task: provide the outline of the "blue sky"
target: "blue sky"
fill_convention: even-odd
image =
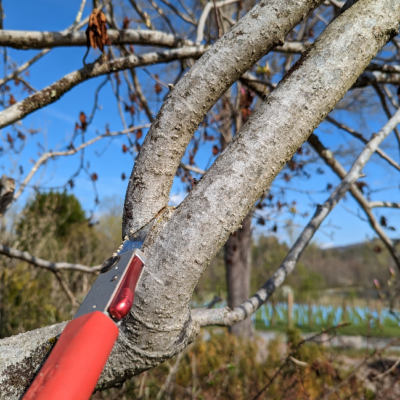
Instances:
[[[23,120],[24,126],[42,130],[36,135],[29,135],[24,151],[17,155],[3,155],[1,164],[2,172],[19,179],[19,166],[23,168],[25,175],[32,165],[29,160],[38,160],[38,141],[47,150],[61,148],[69,142],[81,110],[88,116],[93,108],[93,93],[105,77],[99,77],[78,86],[55,103],[32,114]],[[63,30],[73,22],[81,1],[43,0],[4,0],[5,17],[4,29],[29,30]],[[98,174],[97,188],[101,202],[111,197],[123,200],[127,183],[121,179],[121,174],[129,175],[133,165],[133,159],[128,153],[122,154],[122,145],[128,142],[122,137],[111,142],[103,141],[87,149],[87,158],[90,162],[89,170]],[[359,242],[374,236],[367,223],[356,216],[358,208],[353,200],[348,195],[329,216],[322,231],[317,233],[315,241],[322,246],[335,246]],[[328,181],[334,185],[339,182],[321,162],[305,168],[312,174],[312,179],[295,178],[286,185],[293,190],[287,190],[284,200],[289,203],[296,201],[296,209],[302,214],[308,211],[309,217],[294,216],[294,236],[308,220],[315,209],[315,204],[323,202],[330,194],[325,190]],[[53,50],[40,61],[30,68],[30,75],[26,78],[37,90],[59,79],[64,75],[81,67],[85,48],[59,48]],[[399,184],[397,172],[387,166],[375,155],[372,163],[365,168],[366,180],[373,188],[393,188],[370,195],[373,200],[399,201]],[[344,110],[334,112],[335,117],[361,132],[367,137],[378,130],[386,121],[381,110],[370,106],[375,95],[370,89],[364,97],[367,104],[360,112]],[[111,131],[121,130],[122,126],[115,99],[108,83],[100,92],[99,103],[101,109],[97,110],[95,119],[85,135],[87,140],[100,133],[104,133],[107,122]],[[79,165],[79,156],[59,158],[56,162],[50,162],[38,172],[33,182],[49,187],[63,186]],[[334,150],[345,148],[351,140],[360,151],[361,145],[345,133],[341,132],[327,124],[323,124],[316,131],[324,145]],[[92,184],[88,176],[82,175],[75,181],[74,192],[88,212],[93,209],[94,197]],[[154,81],[144,72],[139,70],[138,75],[151,105],[155,109],[161,106],[166,90],[158,97],[154,92]],[[8,49],[8,54],[18,65],[39,52]],[[399,161],[399,149],[392,134],[382,146],[395,160]],[[209,163],[211,144],[207,144],[199,153],[196,159],[198,166],[203,168]],[[377,215],[385,215],[393,226],[398,226],[400,210],[380,210]],[[173,202],[178,203],[185,195],[181,184],[177,180],[172,190],[171,197]],[[169,64],[156,72],[166,81],[177,64]],[[291,236],[283,226],[277,233],[279,239],[291,242]],[[143,113],[135,113],[133,125],[149,122]],[[18,101],[26,96],[19,87],[11,89]],[[3,148],[7,147],[5,139],[11,128],[5,128],[0,133]],[[348,168],[353,156],[344,156],[340,159]],[[87,63],[97,58],[100,53],[91,50]],[[274,185],[273,191],[276,195],[278,187],[286,184],[281,178]],[[23,205],[31,191],[27,190],[19,203]],[[90,13],[91,1],[84,10],[84,17]],[[261,227],[255,227],[256,233],[264,232]],[[397,238],[397,231],[391,233],[391,237]],[[318,166],[325,174],[316,173]],[[306,194],[295,190],[316,192]],[[280,222],[289,217],[281,215]],[[156,68],[149,67],[147,71],[156,71]],[[0,71],[4,70],[1,60]],[[137,48],[137,52],[146,50]],[[134,22],[131,27],[136,27]]]

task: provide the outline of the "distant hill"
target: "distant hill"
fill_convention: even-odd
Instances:
[[[297,293],[297,298],[303,296],[307,297],[317,295],[316,291],[328,288],[341,288],[358,287],[370,291],[373,287],[373,279],[378,279],[382,282],[386,282],[390,276],[389,267],[396,268],[387,250],[378,239],[371,242],[366,242],[337,247],[322,249],[312,244],[304,252],[295,270],[286,283],[294,288]],[[252,291],[257,290],[280,265],[287,253],[288,249],[287,244],[279,243],[275,236],[260,236],[257,241],[253,243],[252,260],[252,276],[251,281]],[[200,299],[213,294],[221,295],[225,298],[226,287],[225,282],[225,271],[223,263],[223,255],[221,251],[215,258],[200,280],[195,292],[195,296]]]

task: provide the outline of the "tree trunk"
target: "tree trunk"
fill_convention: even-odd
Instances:
[[[231,235],[225,245],[225,257],[226,277],[228,293],[228,307],[233,308],[247,300],[250,296],[251,242],[251,213],[248,214],[242,222],[242,227]],[[252,322],[250,316],[244,320],[230,327],[230,332],[236,336],[244,338],[249,338],[253,336]]]

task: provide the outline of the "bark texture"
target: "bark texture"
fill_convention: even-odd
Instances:
[[[87,41],[86,35],[84,31],[67,32],[27,31],[6,30],[0,30],[0,45],[20,49],[40,49],[67,46],[87,46]],[[193,45],[193,42],[179,38],[173,35],[161,31],[145,30],[124,30],[120,31],[109,29],[107,32],[112,45],[122,44],[133,44],[169,47],[181,47],[185,45]]]
[[[353,84],[378,51],[397,33],[400,19],[400,3],[396,0],[362,0],[337,18],[307,51],[276,88],[265,100],[187,197],[177,209],[166,208],[157,218],[143,249],[148,259],[147,268],[137,292],[132,312],[120,329],[120,335],[98,384],[99,388],[109,387],[162,362],[183,349],[196,335],[203,320],[192,317],[189,308],[193,290],[201,274],[232,232],[236,231],[251,208],[285,164]],[[37,345],[31,343],[31,332],[2,342],[8,344],[6,356],[0,351],[0,399],[17,399],[23,391],[22,375],[27,383],[34,376],[38,363],[30,368],[25,367],[31,354],[36,354],[43,359],[47,352],[40,347],[50,338],[49,329],[61,331],[62,327],[46,328],[36,331]],[[162,146],[171,130],[167,129],[158,136],[148,135],[148,141],[155,138],[154,156],[160,157],[158,173],[163,177],[164,157],[172,157]],[[177,116],[183,121],[174,120],[183,131],[186,120],[176,109]],[[153,195],[165,196],[157,185],[146,190],[154,190]],[[192,104],[194,110],[200,113],[205,101]],[[229,72],[230,55],[224,55],[224,64]],[[277,9],[284,4],[300,4],[299,2],[276,2]],[[192,72],[194,90],[198,88],[195,71]],[[231,43],[233,55],[237,45],[235,38]],[[253,9],[250,14],[258,21]],[[253,29],[259,30],[256,22]],[[6,389],[11,395],[4,395]]]
[[[228,307],[233,309],[247,300],[250,296],[250,285],[251,253],[251,213],[244,218],[241,228],[230,236],[225,245],[225,255],[226,277],[228,293]],[[230,327],[230,332],[236,336],[246,338],[251,337],[253,333],[251,317],[249,317],[244,320]]]
[[[262,0],[214,45],[201,58],[178,83],[161,109],[147,135],[131,175],[125,200],[123,220],[123,237],[145,225],[167,204],[174,177],[180,161],[193,134],[207,113],[226,90],[246,71],[275,46],[282,45],[287,34],[311,11],[324,1],[322,0]]]

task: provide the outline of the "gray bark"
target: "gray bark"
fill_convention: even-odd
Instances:
[[[207,52],[178,83],[161,109],[147,135],[131,175],[125,200],[123,222],[123,237],[145,225],[168,203],[171,186],[180,161],[193,134],[208,112],[225,91],[262,57],[275,46],[283,44],[285,36],[311,11],[323,2],[320,0],[298,0],[294,1],[262,0],[216,43]]]
[[[87,46],[87,40],[85,32],[80,31],[70,32],[25,31],[7,30],[2,30],[0,33],[0,46],[5,46],[20,49],[39,49],[68,46]],[[112,45],[118,45],[128,44],[154,46],[173,47],[181,47],[185,45],[193,45],[192,41],[182,39],[170,34],[161,31],[145,30],[124,30],[120,31],[109,29],[107,32]]]
[[[393,0],[365,0],[356,4],[336,19],[302,57],[244,126],[229,145],[177,209],[166,208],[157,218],[143,249],[148,259],[147,267],[137,291],[132,312],[121,327],[119,337],[98,384],[98,388],[109,387],[160,363],[181,351],[197,334],[202,320],[191,316],[189,308],[193,290],[203,271],[231,233],[236,230],[253,205],[298,148],[344,95],[376,54],[397,32],[400,19],[400,2]],[[45,344],[49,338],[62,330],[62,325],[36,330],[35,341],[31,341],[32,332],[1,341],[1,345],[7,345],[7,352],[0,352],[0,399],[12,400],[18,398],[51,348]],[[183,126],[192,113],[178,112],[189,108],[200,114],[208,99],[201,102],[196,93],[201,89],[202,81],[194,68],[188,75],[193,78],[192,88],[188,87],[188,97],[176,99],[161,111],[153,130],[159,132],[148,136],[148,143],[152,143],[158,169],[148,153],[137,162],[144,162],[148,156],[151,163],[148,170],[159,174],[161,179],[164,173],[175,175],[174,167],[163,159],[175,156],[179,149],[175,150],[168,139],[176,140],[176,147],[183,146],[180,136],[173,132],[174,125],[186,132],[188,128],[198,126],[193,121]],[[135,180],[136,187],[141,189],[139,201],[165,195],[156,179],[154,188],[145,181]],[[143,203],[137,208],[140,213],[134,223],[139,226],[158,209],[154,202],[149,204],[150,212],[146,215]],[[229,70],[230,56],[224,53],[222,66],[227,69],[227,78],[237,72]],[[176,113],[169,126],[164,120],[168,112],[173,117],[173,105]],[[237,52],[237,39],[231,37],[232,54]],[[258,16],[254,21],[255,36],[260,34]],[[29,366],[29,357],[34,355],[37,362]],[[275,3],[278,10],[285,2],[280,1]],[[135,200],[129,192],[128,201]],[[292,1],[292,5],[299,5],[300,1]],[[250,31],[245,31],[243,36],[250,35]],[[246,53],[249,45],[241,50]],[[152,197],[145,190],[153,191]],[[208,75],[215,76],[213,69]],[[255,17],[254,9],[250,14]],[[204,59],[200,65],[206,65]],[[221,85],[215,82],[218,89]]]

